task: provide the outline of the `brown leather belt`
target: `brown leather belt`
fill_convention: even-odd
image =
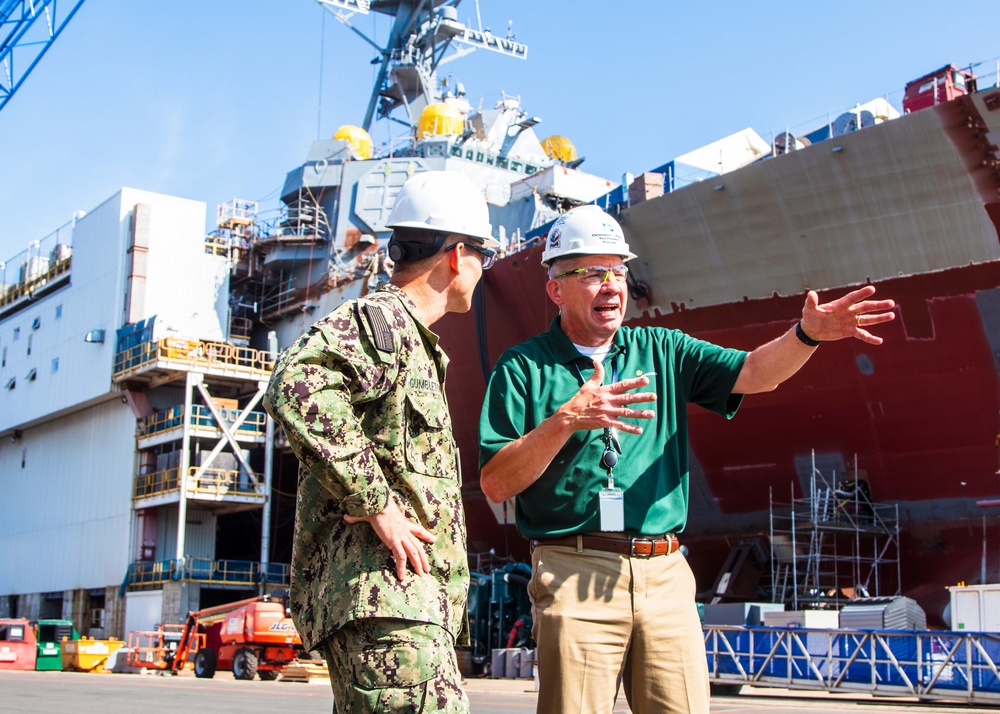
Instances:
[[[669,555],[677,551],[680,545],[678,538],[672,534],[668,534],[660,538],[633,537],[629,538],[618,538],[594,535],[568,536],[557,538],[531,540],[532,549],[537,546],[560,546],[578,548],[578,539],[582,539],[582,549],[604,551],[632,557],[650,557],[662,555]]]

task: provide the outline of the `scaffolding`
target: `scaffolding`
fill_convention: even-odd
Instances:
[[[900,595],[901,584],[899,558],[899,516],[897,504],[879,504],[873,501],[867,481],[858,475],[856,457],[853,477],[838,481],[835,471],[828,479],[818,470],[813,452],[808,497],[796,499],[794,483],[790,503],[776,503],[772,492],[769,497],[772,601],[786,603],[794,610],[819,607],[838,608],[855,597]]]

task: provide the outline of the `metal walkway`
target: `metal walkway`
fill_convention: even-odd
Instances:
[[[974,633],[942,631],[864,630],[834,630],[795,628],[704,626],[704,633],[711,681],[716,684],[743,685],[835,692],[864,693],[882,696],[914,697],[926,700],[949,700],[977,704],[1000,705],[1000,633]]]

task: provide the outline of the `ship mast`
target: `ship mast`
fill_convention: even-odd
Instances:
[[[527,46],[515,40],[509,30],[507,38],[495,36],[488,30],[469,28],[458,20],[457,9],[460,0],[315,0],[325,9],[375,48],[380,53],[380,69],[374,84],[362,127],[369,132],[373,119],[392,119],[410,128],[426,106],[442,99],[437,77],[437,67],[477,49],[484,49],[521,59],[527,59]],[[384,49],[350,22],[355,14],[369,15],[372,10],[395,18]],[[392,112],[401,107],[406,111],[406,120],[391,116]],[[462,45],[461,50],[452,46]],[[446,56],[451,47],[454,51]]]

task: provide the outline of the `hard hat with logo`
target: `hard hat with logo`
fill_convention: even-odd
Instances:
[[[465,175],[452,171],[427,171],[416,174],[407,180],[398,194],[385,226],[391,228],[410,228],[431,231],[441,234],[459,234],[479,240],[485,248],[498,249],[501,243],[493,239],[487,204],[482,192]]]
[[[549,231],[542,257],[542,264],[547,267],[558,258],[581,255],[618,255],[626,262],[636,257],[629,249],[620,226],[617,221],[596,205],[584,205],[572,209],[558,218]]]

